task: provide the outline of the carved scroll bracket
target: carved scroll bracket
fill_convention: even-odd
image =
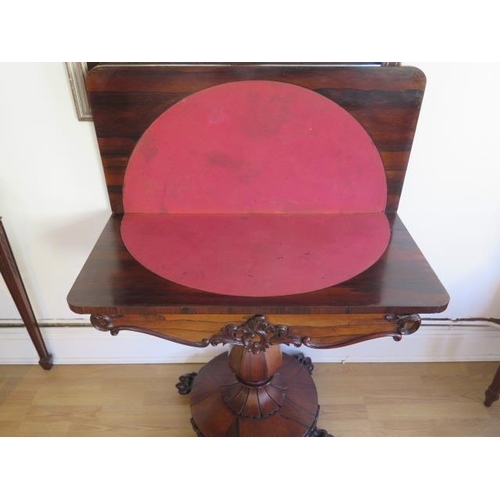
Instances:
[[[255,354],[264,351],[272,345],[279,344],[293,345],[299,347],[302,343],[302,338],[298,335],[292,334],[291,330],[288,326],[280,325],[274,325],[268,322],[264,315],[255,315],[241,325],[230,324],[223,327],[217,335],[212,336],[210,343],[213,345],[224,344],[229,344],[240,345]]]
[[[356,344],[358,343],[385,337],[391,337],[396,341],[400,341],[404,336],[409,335],[417,331],[421,324],[421,317],[417,314],[412,314],[408,315],[386,315],[385,320],[391,323],[397,323],[396,331],[391,331],[395,327],[393,327],[388,331],[381,331],[357,336],[342,340],[338,340],[334,342],[326,343],[315,342],[309,337],[304,337],[302,340],[303,345],[311,348],[320,349],[338,348]]]
[[[145,328],[131,325],[115,325],[113,322],[114,318],[119,318],[119,316],[114,317],[106,315],[91,315],[90,320],[93,327],[101,331],[109,332],[114,336],[118,335],[119,332],[125,330],[146,334],[160,338],[191,347],[207,347],[210,343],[209,339],[203,339],[198,342],[182,339],[173,336],[167,333],[160,332]]]
[[[115,337],[122,329],[143,333],[191,347],[204,347],[230,344],[243,346],[247,350],[255,354],[265,351],[272,345],[279,344],[293,345],[299,348],[302,344],[308,347],[318,349],[338,348],[381,337],[391,337],[396,341],[400,341],[403,336],[409,335],[417,331],[421,324],[421,318],[417,313],[408,315],[388,315],[384,318],[390,323],[396,323],[396,329],[393,325],[387,330],[324,343],[314,341],[308,336],[303,337],[298,334],[293,333],[290,327],[283,325],[274,325],[268,322],[264,315],[255,315],[242,324],[229,324],[225,326],[216,334],[198,341],[191,341],[179,338],[167,333],[155,331],[142,327],[130,325],[114,325],[113,320],[121,316],[91,315],[91,324],[100,331],[108,331]]]
[[[395,337],[395,340],[401,340],[401,337],[415,333],[419,329],[421,325],[421,317],[417,314],[411,314],[409,315],[390,315],[386,316],[386,320],[390,322],[396,322],[397,326],[398,338]]]

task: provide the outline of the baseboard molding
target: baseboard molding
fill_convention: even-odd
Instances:
[[[320,350],[301,348],[302,352],[316,362],[346,363],[401,362],[500,361],[500,327],[487,322],[464,322],[444,321],[434,323],[425,321],[420,330],[397,343],[388,337],[338,349]],[[53,321],[53,325],[44,321],[41,331],[49,351],[53,354],[55,364],[144,364],[167,363],[205,363],[227,348],[221,347],[211,347],[200,349],[183,346],[146,335],[132,332],[122,332],[116,337],[95,330],[90,326]],[[10,324],[3,320],[0,324],[0,364],[37,364],[39,359],[24,327]],[[285,347],[285,351],[298,351]]]

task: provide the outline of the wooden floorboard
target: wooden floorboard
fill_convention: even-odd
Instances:
[[[49,372],[37,366],[0,365],[0,436],[195,436],[190,424],[189,396],[180,396],[175,388],[179,375],[198,370],[200,365],[172,364],[168,365],[57,365]],[[483,405],[484,393],[495,373],[498,362],[462,362],[456,363],[316,364],[313,376],[317,386],[321,408],[318,426],[339,437],[380,436],[500,436],[500,400],[488,409]]]

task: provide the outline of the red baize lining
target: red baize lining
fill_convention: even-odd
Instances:
[[[146,130],[133,151],[126,173],[124,185],[124,215],[121,232],[126,248],[145,267],[171,281],[205,291],[237,296],[273,296],[308,292],[337,284],[358,274],[377,261],[387,247],[390,237],[389,225],[384,212],[387,193],[385,173],[378,151],[362,126],[343,108],[317,93],[295,85],[266,81],[246,81],[220,85],[195,93],[168,109]]]

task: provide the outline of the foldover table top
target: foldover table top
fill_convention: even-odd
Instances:
[[[83,314],[165,313],[180,314],[232,313],[256,314],[261,312],[291,314],[404,313],[439,312],[447,307],[448,295],[396,213],[426,80],[416,68],[346,67],[315,65],[216,64],[212,65],[113,65],[96,67],[89,75],[87,83],[113,214],[67,298],[72,311]],[[330,231],[334,239],[357,218],[369,218],[370,225],[359,224],[358,243],[345,238],[334,248],[339,255],[322,254],[320,263],[333,284],[321,287],[324,272],[313,267],[301,270],[294,261],[273,282],[290,281],[286,286],[267,289],[268,272],[258,259],[251,271],[245,268],[235,281],[252,283],[241,290],[214,286],[238,273],[241,263],[214,270],[207,286],[203,279],[183,280],[188,271],[179,267],[189,248],[184,234],[175,242],[168,230],[176,219],[195,222],[200,228],[229,225],[213,221],[222,214],[229,219],[239,217],[227,234],[214,233],[214,239],[225,238],[222,248],[226,262],[246,245],[231,245],[231,239],[258,248],[256,225],[261,218],[302,221],[281,237],[303,231],[304,250],[331,246],[310,234],[311,220],[352,217],[347,223],[318,226],[317,235]],[[190,242],[194,254],[200,253],[200,266],[211,260],[202,241]],[[343,274],[358,253],[367,262]],[[160,217],[168,219],[164,237],[157,237]],[[315,272],[318,278],[303,293],[301,287]],[[144,228],[149,225],[154,236],[150,238]],[[380,221],[373,230],[370,217]],[[344,186],[333,179],[347,179]],[[300,236],[288,244],[296,246]],[[182,255],[175,261],[172,252]],[[282,258],[278,251],[271,259]]]
[[[123,215],[115,214],[109,220],[67,298],[73,312],[84,314],[130,314],[134,313],[169,314],[258,314],[265,310],[268,314],[334,314],[409,313],[440,312],[446,308],[449,298],[446,291],[414,241],[397,215],[390,216],[392,234],[388,248],[377,262],[367,270],[349,280],[331,287],[309,293],[270,297],[238,297],[206,292],[174,283],[159,276],[138,263],[125,247],[119,231]]]

